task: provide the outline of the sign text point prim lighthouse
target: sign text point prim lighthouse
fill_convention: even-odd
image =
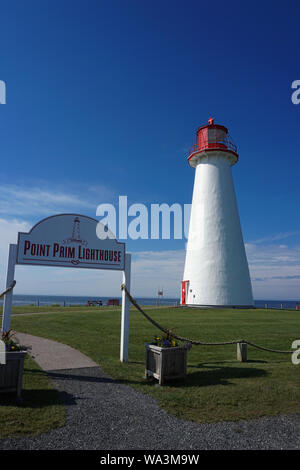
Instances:
[[[253,307],[254,303],[247,259],[242,234],[231,168],[238,160],[237,149],[229,137],[227,128],[221,125],[214,124],[214,120],[210,118],[207,125],[200,127],[197,131],[195,144],[190,150],[188,159],[189,165],[195,168],[195,177],[191,213],[183,281],[181,291],[181,304],[208,307]]]

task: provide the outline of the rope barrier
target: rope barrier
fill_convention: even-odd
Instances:
[[[270,352],[286,354],[291,354],[295,351],[286,351],[273,349],[264,347],[243,339],[224,342],[216,342],[212,343],[200,341],[196,341],[179,336],[175,334],[171,331],[163,327],[149,316],[149,315],[145,313],[128,291],[124,283],[121,286],[121,290],[124,290],[126,295],[130,301],[145,318],[156,327],[163,332],[176,339],[180,341],[184,341],[194,345],[212,346],[233,345],[231,344],[245,343],[255,348],[263,350]]]
[[[15,287],[16,283],[15,279],[10,286],[4,291],[0,294],[0,300],[3,297]]]

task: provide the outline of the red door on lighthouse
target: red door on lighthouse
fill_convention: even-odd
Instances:
[[[181,298],[181,303],[182,305],[186,305],[186,298],[187,288],[188,288],[187,286],[189,281],[182,281],[182,285]]]

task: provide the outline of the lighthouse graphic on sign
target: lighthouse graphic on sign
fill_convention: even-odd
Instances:
[[[210,118],[207,124],[197,129],[195,145],[190,149],[188,160],[191,167],[195,168],[195,177],[188,239],[183,280],[181,291],[181,304],[208,307],[250,307],[254,305],[249,271],[241,229],[239,216],[231,169],[238,161],[237,149],[229,137],[227,128],[221,125],[214,124],[214,120]]]
[[[87,241],[82,239],[80,235],[80,219],[77,217],[75,217],[73,223],[72,235],[70,238],[63,240],[63,243],[65,244],[78,243],[87,246]]]

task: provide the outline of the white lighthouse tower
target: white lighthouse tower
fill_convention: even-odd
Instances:
[[[209,119],[208,124],[199,128],[197,132],[196,143],[190,150],[188,161],[190,165],[195,168],[195,177],[190,222],[184,273],[181,292],[181,304],[208,307],[250,307],[254,305],[249,271],[241,229],[232,175],[231,168],[238,160],[237,148],[230,140],[227,128],[221,125],[214,124],[214,119]]]

